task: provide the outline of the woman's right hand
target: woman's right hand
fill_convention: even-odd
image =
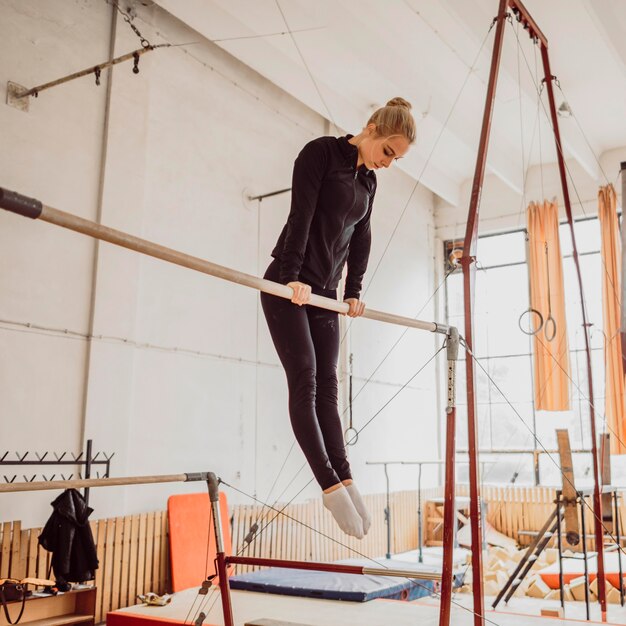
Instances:
[[[311,294],[311,286],[297,281],[287,283],[287,286],[292,288],[293,292],[291,302],[300,306],[307,304],[310,300]]]

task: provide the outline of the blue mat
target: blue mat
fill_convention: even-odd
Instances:
[[[428,580],[410,579],[381,576],[336,573],[280,568],[271,568],[230,577],[230,586],[234,589],[295,596],[363,602],[378,598],[394,599],[409,601],[430,595],[435,592],[434,581]],[[433,571],[432,567],[390,560],[380,559],[381,567],[388,567],[418,572]],[[375,565],[369,560],[351,559],[339,562],[345,564],[371,567]],[[457,577],[455,586],[461,584]]]

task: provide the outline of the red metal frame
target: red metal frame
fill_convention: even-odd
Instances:
[[[440,626],[450,624],[450,619],[453,576],[453,560],[455,509],[455,492],[454,488],[455,476],[455,441],[456,419],[456,407],[447,415],[445,481],[446,485],[452,484],[451,490],[445,489],[443,536],[443,568],[441,588],[440,613]],[[446,550],[446,546],[452,546],[452,549]]]
[[[487,153],[505,26],[509,8],[516,14],[533,40],[537,40],[540,44],[557,152],[557,157],[565,205],[572,238],[574,260],[576,265],[582,304],[587,356],[589,395],[591,410],[592,453],[594,464],[594,500],[596,545],[598,553],[598,592],[603,620],[606,620],[606,594],[602,537],[599,477],[589,339],[582,283],[560,137],[547,49],[547,39],[520,0],[500,0],[496,21],[497,25],[478,152],[471,194],[462,260],[464,283],[465,340],[469,351],[473,350],[473,310],[475,298],[475,282],[478,229],[478,212],[486,164]],[[482,580],[482,522],[478,468],[478,448],[474,367],[472,357],[468,354],[466,369],[468,421],[470,500],[474,613],[474,626],[484,626],[484,600]],[[444,526],[444,549],[440,614],[440,626],[449,626],[450,617],[452,582],[454,518],[455,433],[456,411],[454,400],[454,364],[450,368],[449,388],[450,392],[447,412]],[[217,564],[224,614],[225,626],[234,626],[227,572],[228,564],[246,564],[264,566],[276,565],[301,569],[363,574],[364,567],[243,557],[228,557],[218,551]],[[216,533],[221,533],[221,525],[215,524]]]
[[[218,552],[216,556],[216,561],[219,587],[222,604],[225,626],[235,626],[234,618],[233,616],[227,567],[227,558],[223,552]]]
[[[505,21],[507,14],[508,0],[500,0],[490,73],[476,165],[472,189],[462,257],[460,261],[463,269],[464,285],[465,339],[468,349],[473,351],[473,310],[475,299],[475,282],[478,227],[478,210],[484,177],[488,144],[501,55]],[[482,567],[482,519],[480,501],[480,490],[478,460],[478,439],[477,428],[474,363],[469,353],[465,359],[466,365],[467,404],[471,531],[472,545],[472,572],[474,624],[480,626],[484,625],[484,601]]]
[[[445,489],[443,532],[443,563],[440,600],[440,617],[439,622],[440,626],[449,626],[450,622],[453,579],[454,575],[453,570],[454,530],[456,508],[455,507],[455,450],[456,408],[453,408],[447,416],[446,440]]]
[[[450,622],[453,579],[454,574],[453,569],[454,529],[456,521],[455,488],[456,410],[456,365],[458,357],[459,337],[457,328],[451,328],[447,344],[448,373],[447,378],[448,388],[446,436],[445,471],[445,490],[443,532],[443,560],[440,605],[440,615],[439,622],[440,626],[449,626]]]
[[[300,561],[255,557],[227,556],[225,559],[226,566],[233,565],[249,565],[263,567],[268,567],[275,566],[284,568],[317,571],[363,575],[371,574],[380,570],[381,575],[385,574],[387,570],[383,568],[377,568],[362,566],[306,561]],[[406,571],[405,573],[415,574],[415,578],[419,578],[419,572],[412,572]],[[402,578],[402,574],[391,573],[387,575],[396,575]],[[394,572],[394,568],[388,568],[389,572]]]
[[[520,20],[525,29],[529,30],[529,35],[534,39],[538,39],[542,45],[547,48],[548,43],[547,39],[521,1],[517,0],[509,0],[508,4],[513,12],[520,17]]]
[[[232,556],[225,559],[228,564],[237,565],[241,564],[265,567],[275,566],[292,569],[296,569],[331,572],[336,573],[363,574],[363,566],[354,566],[328,563],[299,561],[265,558]]]
[[[606,589],[603,540],[601,489],[601,483],[595,419],[594,397],[589,330],[590,326],[587,319],[584,293],[569,193],[556,107],[548,54],[547,45],[542,45],[541,52],[550,111],[557,151],[557,157],[560,177],[564,198],[564,203],[571,236],[573,253],[581,301],[587,368],[591,442],[594,482],[593,504],[594,516],[594,532],[598,563],[598,595],[603,621],[606,621]]]
[[[457,328],[450,327],[447,341],[448,369],[448,394],[447,417],[445,493],[443,535],[444,539],[439,626],[450,626],[450,621],[453,575],[454,530],[455,516],[455,453],[455,433],[456,411],[455,400],[456,362],[458,354],[459,336]],[[244,564],[256,566],[275,566],[288,568],[356,574],[361,575],[374,573],[374,568],[328,563],[309,562],[238,556],[225,556],[223,549],[222,527],[219,516],[219,503],[218,482],[214,474],[210,474],[208,479],[209,491],[213,514],[213,524],[217,549],[216,564],[224,617],[225,626],[234,626],[234,622],[228,577],[228,566],[233,565]],[[407,574],[398,572],[394,575],[405,576]]]
[[[603,620],[606,620],[606,588],[604,576],[604,565],[601,500],[596,433],[590,346],[582,283],[560,134],[552,84],[553,77],[550,70],[547,39],[520,0],[500,0],[490,74],[476,165],[470,201],[462,262],[464,280],[465,338],[469,350],[473,350],[473,310],[475,298],[475,268],[478,228],[478,211],[484,176],[489,137],[503,40],[503,30],[509,7],[515,13],[532,39],[539,42],[557,152],[557,158],[561,183],[570,231],[581,299],[586,348],[592,441],[592,452],[594,471],[594,494],[595,538],[598,555],[598,594]],[[482,584],[482,527],[478,470],[478,451],[475,394],[475,379],[472,357],[466,358],[469,450],[470,510],[472,536],[472,559],[475,626],[484,625],[484,600]]]

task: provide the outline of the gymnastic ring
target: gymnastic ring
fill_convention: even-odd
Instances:
[[[355,445],[358,441],[359,433],[355,428],[350,427],[344,431],[344,438],[347,446]]]
[[[557,327],[555,319],[550,315],[545,321],[544,328],[544,332],[546,340],[550,342],[556,337]],[[549,327],[552,332],[547,331]]]
[[[531,336],[535,335],[543,328],[544,324],[544,320],[542,314],[538,310],[533,308],[529,308],[520,315],[518,321],[518,325],[521,331],[525,334]],[[537,327],[533,330],[528,331],[523,327],[522,323],[523,317],[528,314],[529,315],[536,315],[539,319],[539,323]]]

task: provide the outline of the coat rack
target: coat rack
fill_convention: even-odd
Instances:
[[[108,454],[98,451],[94,456],[92,450],[92,440],[88,439],[85,450],[77,454],[65,451],[61,453],[53,452],[51,457],[48,451],[43,453],[27,451],[23,453],[15,452],[16,459],[9,458],[10,451],[0,452],[0,466],[12,466],[16,467],[33,466],[70,466],[82,468],[76,473],[77,479],[90,479],[93,466],[104,466],[104,472],[96,471],[96,478],[108,478],[110,474],[110,466],[114,453]],[[34,482],[39,474],[28,475],[22,474],[24,482]],[[3,474],[4,482],[10,483],[16,482],[17,474],[10,476]],[[53,481],[56,474],[49,476],[41,474],[41,481]],[[60,473],[61,480],[71,480],[75,474],[64,475]],[[89,488],[85,488],[84,497],[87,504],[89,499]]]

